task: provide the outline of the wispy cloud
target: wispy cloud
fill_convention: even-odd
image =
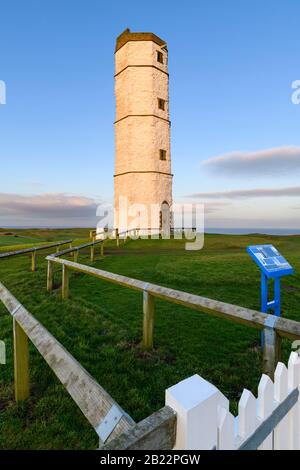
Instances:
[[[290,172],[296,172],[300,171],[300,147],[290,146],[285,146],[283,147],[274,148],[252,152],[245,152],[239,151],[225,154],[207,159],[201,164],[207,169],[221,174],[234,175],[234,174],[246,176],[247,175],[269,175],[280,174]]]
[[[243,199],[250,198],[273,197],[300,197],[300,186],[298,187],[291,187],[270,189],[270,188],[244,189],[226,191],[208,192],[201,192],[192,194],[187,196],[192,198],[211,199]]]
[[[50,218],[60,219],[75,218],[89,218],[96,215],[97,202],[91,198],[66,194],[64,193],[54,193],[35,195],[24,195],[0,193],[0,216],[10,216],[23,218],[28,217],[32,219],[37,218],[41,218],[45,219]]]
[[[231,206],[233,204],[231,202],[221,201],[208,201],[210,202],[205,202],[204,207],[205,213],[213,213],[217,212],[221,210],[225,207]],[[175,214],[181,214],[182,212],[182,207],[184,206],[185,213],[192,213],[193,211],[193,206],[194,202],[189,203],[185,202],[178,202],[177,200],[177,202],[172,209]],[[193,197],[197,198],[199,196],[195,195],[187,196],[188,197]],[[201,204],[201,202],[197,201],[196,204]]]

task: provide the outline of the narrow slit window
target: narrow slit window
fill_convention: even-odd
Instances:
[[[163,53],[159,51],[157,51],[157,61],[163,64]]]
[[[162,149],[159,150],[160,160],[161,160],[165,161],[167,158],[167,154],[166,150]]]
[[[165,110],[165,100],[160,98],[158,98],[158,108],[162,110]]]

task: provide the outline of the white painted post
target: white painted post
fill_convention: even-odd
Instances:
[[[279,404],[285,399],[288,394],[288,372],[286,366],[282,363],[278,363],[275,371],[274,380],[274,395],[275,401]],[[282,420],[276,427],[274,431],[274,450],[288,450],[289,446],[290,436],[289,437],[290,431],[288,423],[289,417],[288,415],[282,419]]]
[[[241,397],[239,402],[238,411],[239,409],[238,418],[238,436],[241,441],[242,442],[248,438],[254,431],[258,427],[258,422],[256,412],[256,400],[253,394],[248,390],[244,389]]]
[[[218,421],[218,407],[221,406],[227,408],[228,404],[227,400],[215,386],[203,379],[198,375],[195,375],[182,381],[166,390],[166,405],[170,407],[176,411],[177,418],[176,442],[174,448],[175,450],[209,450],[217,447]]]
[[[290,412],[290,421],[291,419],[290,427],[291,425],[290,434],[290,444],[289,448],[292,450],[300,450],[300,403],[298,398],[297,402],[294,406]],[[288,387],[290,391],[297,387],[300,389],[300,358],[296,352],[292,352],[289,359],[288,366]]]
[[[235,446],[235,441],[234,422],[235,420],[233,415],[227,409],[223,408],[219,408],[219,416],[218,437],[218,441],[217,450],[234,450]]]
[[[269,376],[263,374],[260,381],[258,388],[258,405],[257,412],[258,418],[261,422],[268,418],[274,409],[274,385],[272,381]],[[273,431],[258,448],[260,450],[273,450]]]

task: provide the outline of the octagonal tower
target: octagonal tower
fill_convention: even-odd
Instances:
[[[169,97],[168,52],[166,43],[155,34],[146,32],[134,33],[127,29],[117,38],[115,54],[115,85],[116,107],[115,136],[115,164],[114,187],[115,198],[114,203],[115,210],[114,225],[121,231],[132,223],[142,229],[146,229],[148,233],[154,233],[161,228],[163,216],[162,205],[171,207],[172,201],[172,184],[170,142]],[[143,208],[146,207],[146,217]]]

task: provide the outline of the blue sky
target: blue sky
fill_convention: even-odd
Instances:
[[[292,82],[300,78],[299,63],[299,26],[300,4],[298,0],[247,0],[167,1],[162,2],[79,0],[2,0],[0,6],[0,79],[6,82],[6,105],[0,105],[0,152],[1,170],[0,203],[0,225],[89,225],[96,201],[112,201],[114,161],[114,49],[116,36],[128,27],[133,31],[152,31],[167,41],[169,52],[171,135],[172,162],[174,177],[174,197],[175,201],[204,202],[207,206],[206,225],[214,227],[284,227],[299,228],[300,194],[300,107],[291,102]],[[83,209],[77,217],[74,211],[77,202]]]

